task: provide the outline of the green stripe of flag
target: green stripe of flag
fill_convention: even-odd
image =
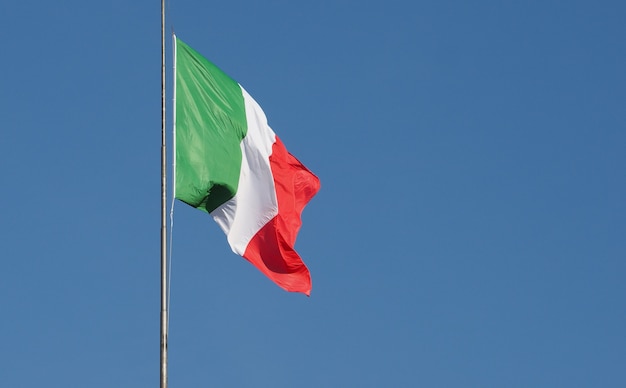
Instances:
[[[247,127],[244,101],[240,86],[218,68],[176,37],[176,183],[176,198],[194,207],[210,212],[233,197],[237,191],[241,165],[241,142],[247,132]]]

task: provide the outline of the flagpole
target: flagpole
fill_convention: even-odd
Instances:
[[[161,104],[162,112],[161,135],[161,233],[160,237],[161,241],[161,299],[160,322],[160,388],[167,388],[167,344],[168,330],[167,311],[168,307],[167,302],[167,261],[166,250],[167,246],[166,237],[166,200],[167,194],[166,171],[166,111],[165,88],[165,0],[161,0]]]

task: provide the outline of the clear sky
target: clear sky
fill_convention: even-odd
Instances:
[[[168,85],[171,79],[171,30],[242,84],[263,107],[271,125],[290,151],[321,178],[322,189],[303,212],[303,225],[296,247],[313,273],[312,297],[284,292],[230,250],[222,232],[208,216],[181,203],[176,206],[169,347],[170,387],[626,387],[626,3],[619,1],[227,1],[170,0],[168,7]],[[7,387],[158,387],[159,371],[160,7],[159,1],[14,1],[0,3],[0,31],[3,38],[0,66],[0,171],[2,179],[0,314],[0,382]]]

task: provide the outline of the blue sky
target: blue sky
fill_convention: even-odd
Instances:
[[[305,210],[297,247],[313,274],[312,297],[284,292],[229,249],[224,235],[207,215],[179,203],[176,208],[170,325],[170,387],[626,387],[626,175],[626,40],[626,4],[616,1],[543,1],[505,2],[421,1],[215,2],[180,0],[169,2],[168,28],[240,82],[263,107],[270,123],[290,151],[321,178],[322,189]],[[159,2],[114,0],[97,3],[72,0],[49,2],[25,0],[0,4],[0,30],[2,34],[0,164],[3,211],[0,233],[3,249],[0,288],[0,382],[9,387],[151,387],[159,385],[160,13]]]

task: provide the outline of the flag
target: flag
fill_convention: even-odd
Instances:
[[[174,175],[174,197],[211,215],[225,233],[232,251],[244,257],[278,285],[288,291],[310,294],[311,282],[309,271],[294,248],[296,237],[301,225],[301,211],[320,188],[319,179],[285,149],[283,144],[270,127],[262,109],[243,87],[175,36],[175,52]]]

